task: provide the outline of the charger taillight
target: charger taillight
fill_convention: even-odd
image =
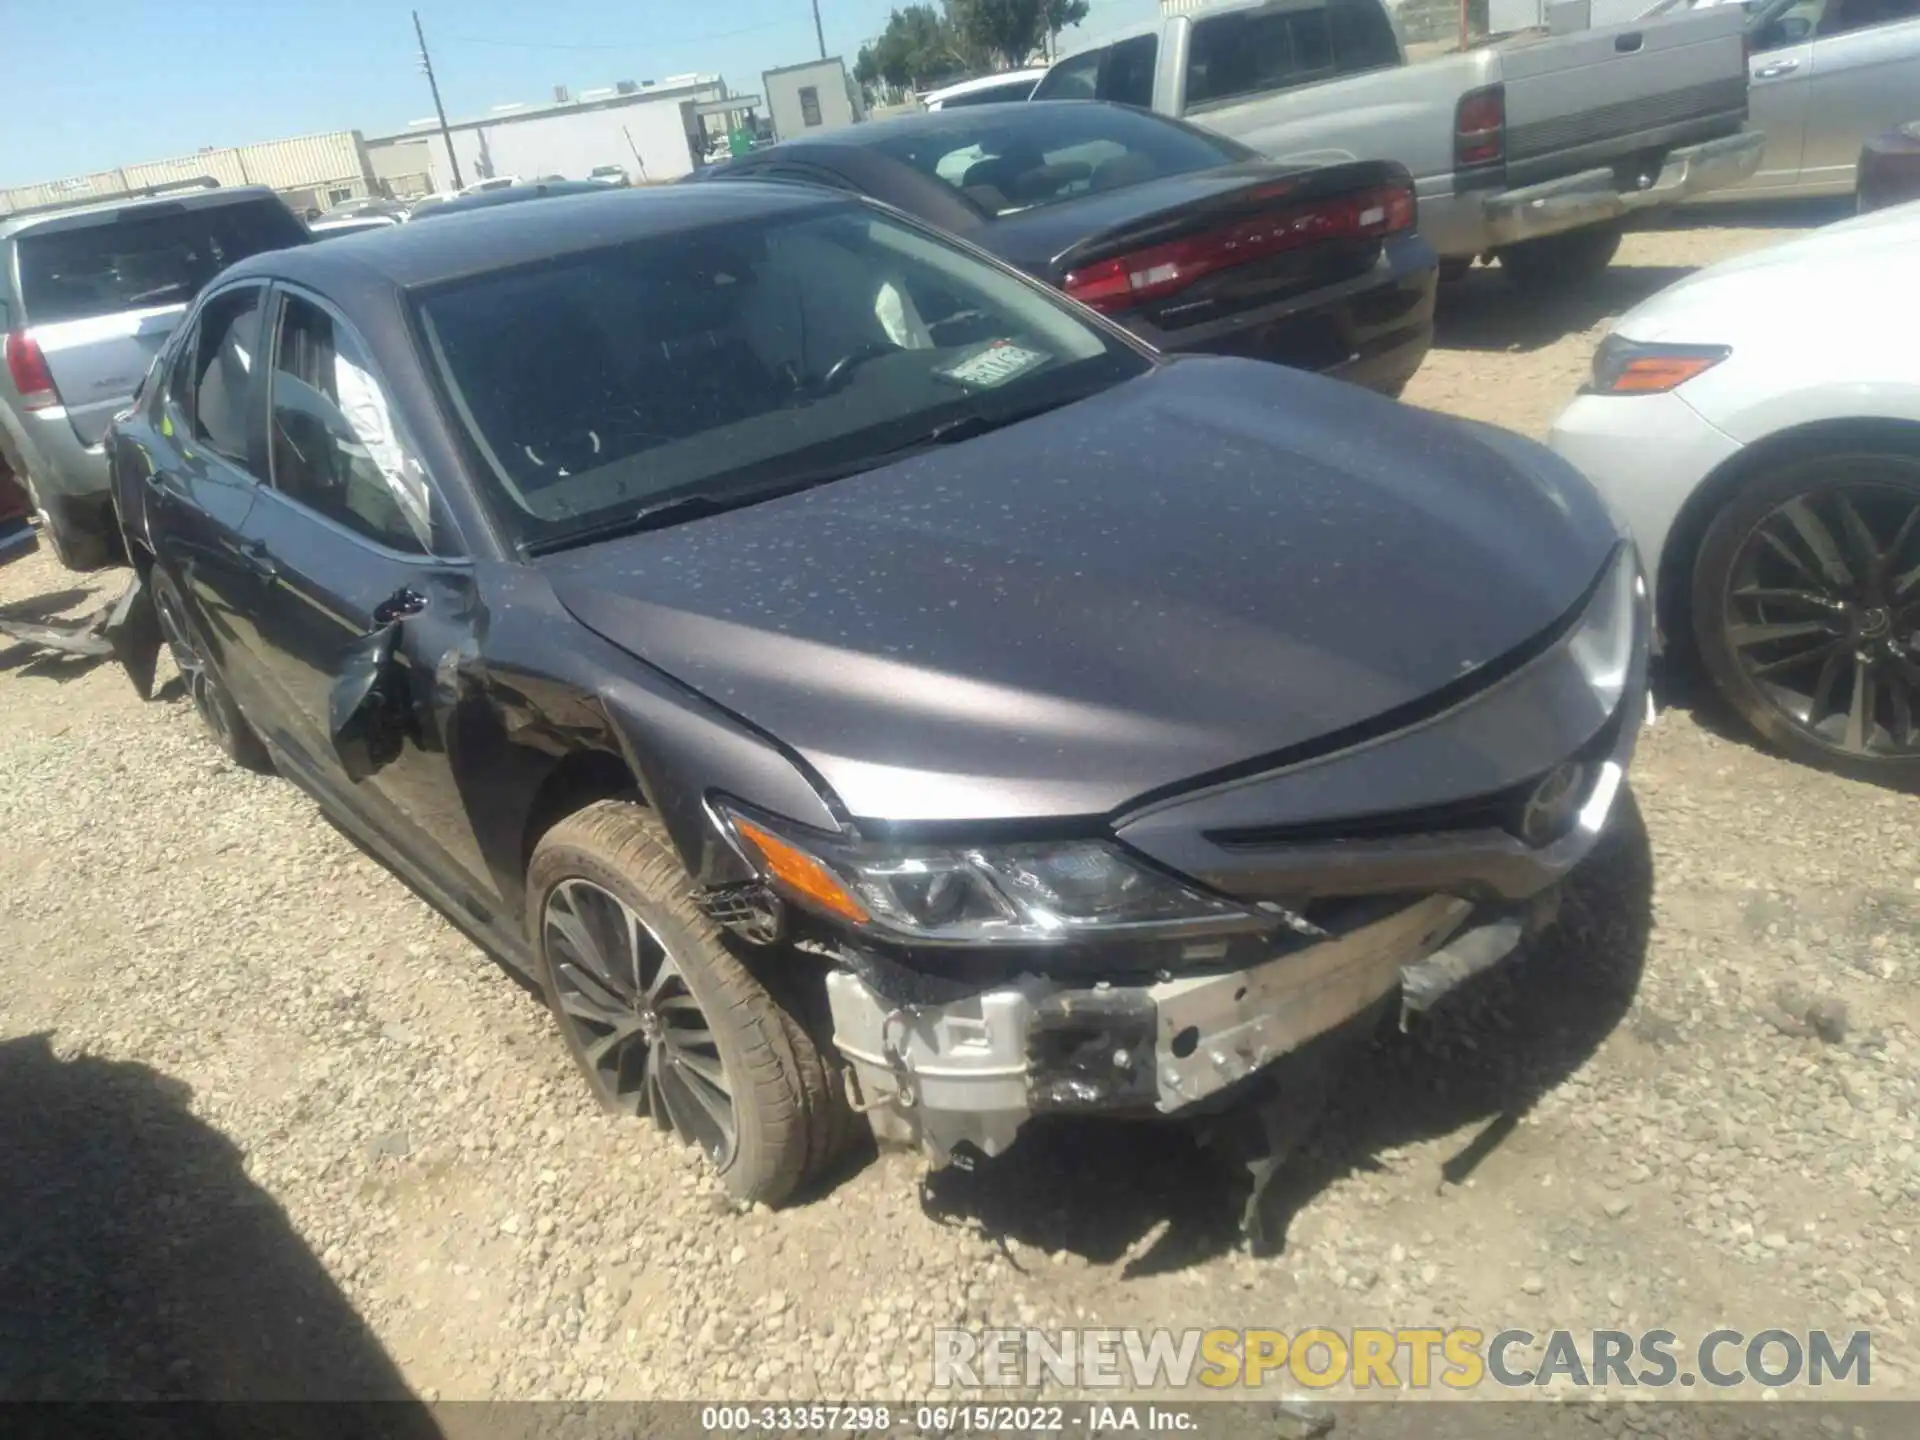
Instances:
[[[40,344],[29,335],[17,330],[6,334],[0,346],[4,351],[7,368],[23,409],[31,411],[55,407],[61,402]]]
[[[1456,111],[1455,144],[1455,167],[1461,169],[1476,168],[1499,163],[1504,157],[1505,110],[1503,86],[1496,85],[1466,93],[1459,100]]]
[[[1065,293],[1101,311],[1118,311],[1175,293],[1210,274],[1280,253],[1330,241],[1380,238],[1412,228],[1415,217],[1415,198],[1409,186],[1387,185],[1300,204],[1075,269],[1064,276]]]

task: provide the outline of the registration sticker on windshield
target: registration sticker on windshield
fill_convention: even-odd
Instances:
[[[1048,353],[1027,348],[1006,340],[997,340],[953,365],[932,372],[969,388],[981,389],[996,387],[1045,363],[1052,358]]]

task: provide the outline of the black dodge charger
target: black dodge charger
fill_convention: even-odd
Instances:
[[[1406,169],[1390,162],[1360,161],[1315,166],[1271,161],[1222,135],[1136,109],[1090,101],[990,105],[903,116],[797,138],[699,172],[703,179],[807,182],[867,194],[975,243],[1112,317],[1163,351],[1238,355],[1320,371],[1396,395],[1420,365],[1432,341],[1438,258],[1416,229],[1416,193]]]
[[[1434,417],[1324,378],[1232,359],[1167,359],[1041,284],[891,210],[819,188],[741,183],[550,199],[253,258],[223,273],[194,304],[110,438],[118,514],[138,578],[121,619],[137,684],[149,690],[162,637],[211,732],[234,760],[285,774],[498,957],[535,975],[596,1095],[697,1143],[735,1194],[775,1202],[833,1159],[856,1109],[941,1158],[1003,1151],[1029,1116],[1058,1109],[1170,1116],[1215,1103],[1308,1041],[1396,997],[1413,1006],[1509,952],[1608,823],[1644,708],[1646,619],[1636,556],[1587,484],[1546,450],[1500,431]]]

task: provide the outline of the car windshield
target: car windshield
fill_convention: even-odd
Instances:
[[[836,201],[696,230],[685,230],[465,280],[427,292],[416,302],[431,360],[477,452],[494,507],[523,544],[545,549],[602,533],[654,506],[690,497],[721,507],[875,465],[915,447],[1073,401],[1146,371],[1151,361],[1039,287],[981,261],[943,239],[856,203]]]
[[[942,124],[918,126],[875,143],[880,152],[958,190],[990,217],[1169,176],[1210,169],[1249,158],[1252,153],[1231,142],[1165,119],[1124,108],[1091,104],[1042,107],[1024,104],[1000,109],[960,109]]]
[[[23,233],[17,240],[22,299],[28,319],[36,326],[83,319],[135,309],[185,304],[223,268],[256,253],[302,243],[309,237],[300,222],[277,199],[206,206],[185,206],[177,202],[130,207],[77,226],[55,225]]]

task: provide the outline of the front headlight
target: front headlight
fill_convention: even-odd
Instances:
[[[1636,342],[1616,334],[1609,334],[1596,349],[1589,391],[1601,395],[1638,395],[1667,393],[1725,360],[1732,352],[1727,346]]]
[[[748,861],[785,897],[818,913],[907,944],[1052,945],[1092,936],[1168,936],[1272,929],[1275,920],[1189,886],[1133,858],[1116,844],[1099,840],[934,845],[909,842],[857,842],[793,828],[722,804],[715,807]]]

